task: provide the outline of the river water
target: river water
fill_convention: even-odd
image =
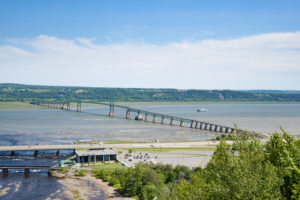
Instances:
[[[214,134],[199,130],[179,127],[125,119],[126,110],[115,108],[116,118],[111,118],[107,117],[108,111],[107,107],[87,107],[82,109],[83,113],[78,113],[73,110],[69,112],[51,109],[14,110],[0,110],[0,145],[26,145],[49,144],[71,144],[75,141],[84,139],[91,140],[132,140],[136,141],[173,140],[201,140],[210,138],[215,136]],[[196,112],[202,105],[182,105],[138,106],[137,108],[144,110],[189,118],[218,124],[222,125],[231,126],[235,123],[242,129],[254,130],[265,133],[271,133],[275,131],[280,131],[279,127],[282,126],[288,132],[296,135],[300,133],[300,104],[210,104],[205,106],[209,112]],[[56,179],[47,177],[44,173],[37,172],[27,178],[18,173],[10,174],[6,177],[0,176],[0,190],[6,187],[11,188],[6,195],[0,196],[0,199],[38,199],[55,198],[55,194],[61,197],[62,187],[58,184]],[[12,164],[21,165],[27,162],[34,162],[38,165],[55,164],[65,157],[55,158],[29,158],[25,156],[26,152],[21,153],[19,156],[13,159],[9,159],[5,157],[0,158],[0,164]],[[48,155],[52,152],[44,152]],[[103,196],[99,196],[99,199],[103,198]],[[131,117],[134,118],[134,112]]]

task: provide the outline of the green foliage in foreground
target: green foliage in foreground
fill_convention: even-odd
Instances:
[[[170,165],[156,164],[158,165],[140,163],[134,168],[118,168],[111,170],[95,170],[93,175],[108,182],[115,187],[119,188],[119,192],[124,195],[135,196],[142,200],[155,199],[193,200],[202,199],[231,199],[235,200],[244,199],[284,199],[293,200],[300,199],[300,140],[292,137],[285,133],[281,134],[275,133],[271,136],[269,143],[263,148],[256,139],[243,135],[238,134],[233,136],[234,145],[229,146],[222,139],[211,160],[205,169],[198,168],[192,169],[182,166],[178,166],[174,168]]]
[[[135,196],[141,199],[152,199],[156,197],[160,197],[161,199],[165,199],[170,195],[170,191],[165,191],[170,187],[182,179],[190,180],[192,174],[196,170],[191,170],[184,166],[178,166],[174,168],[170,165],[161,165],[163,164],[152,165],[140,163],[134,168],[128,168],[124,167],[120,168],[116,168],[113,170],[106,170],[105,168],[96,170],[93,171],[94,176],[108,182],[112,186],[118,188],[120,193],[124,195]]]
[[[267,148],[264,152],[256,140],[249,141],[249,138],[242,136],[234,141],[234,148],[228,146],[222,141],[218,147],[212,159],[201,173],[195,173],[190,181],[184,181],[175,188],[172,193],[170,199],[260,199],[299,199],[300,175],[299,171],[300,147],[299,140],[296,140],[284,132],[283,134],[276,133],[272,135],[270,142],[267,146]],[[234,152],[232,149],[236,149]]]

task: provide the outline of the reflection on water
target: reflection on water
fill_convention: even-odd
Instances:
[[[60,197],[60,199],[66,199],[68,198],[63,198],[63,194],[62,185],[58,183],[55,178],[48,177],[48,175],[38,174],[32,174],[27,178],[22,174],[10,174],[7,176],[1,176],[0,181],[0,189],[4,194],[0,198],[7,200],[19,200],[32,199],[37,200],[54,199]]]

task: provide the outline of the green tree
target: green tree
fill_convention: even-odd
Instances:
[[[153,200],[159,193],[159,192],[156,186],[149,184],[151,185],[146,185],[142,188],[142,192],[140,196],[140,199],[145,200]]]
[[[234,144],[233,144],[235,151],[223,141],[218,146],[212,159],[202,173],[193,176],[191,182],[183,181],[174,191],[173,199],[253,199],[284,199],[280,191],[280,187],[284,181],[277,174],[277,169],[267,158],[266,153],[262,151],[256,139],[248,138],[247,134],[243,135],[238,134],[234,139]]]
[[[292,136],[289,136],[282,128],[283,134],[276,133],[271,136],[269,144],[267,145],[267,149],[269,153],[269,159],[273,165],[277,167],[277,170],[284,182],[281,187],[281,191],[284,196],[288,199],[300,199],[299,193],[300,181],[300,175],[299,171],[300,165],[300,144],[299,140],[295,140]]]

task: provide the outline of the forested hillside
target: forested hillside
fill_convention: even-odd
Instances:
[[[185,101],[189,102],[196,101],[215,101],[219,102],[238,101],[258,101],[269,102],[273,101],[280,102],[300,102],[300,91],[258,91],[244,91],[222,90],[198,90],[192,89],[188,90],[168,89],[154,89],[132,88],[123,88],[79,87],[55,86],[42,86],[32,85],[10,84],[5,83],[0,85],[0,101],[18,101],[40,99],[49,99],[72,100],[99,101],[108,101],[112,99],[116,101]]]

